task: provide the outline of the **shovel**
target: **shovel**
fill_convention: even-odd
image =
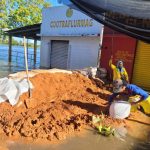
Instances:
[[[26,72],[28,85],[29,87],[28,91],[29,97],[30,99],[32,97],[32,93],[31,88],[29,77],[28,68],[27,53],[26,42],[25,35],[23,40],[24,46],[24,50],[25,62]]]

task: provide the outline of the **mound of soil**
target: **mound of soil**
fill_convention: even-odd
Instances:
[[[108,98],[110,92],[107,91],[98,87],[89,79],[80,74],[76,73],[71,74],[63,73],[42,73],[36,75],[30,79],[34,87],[32,91],[32,97],[28,99],[28,93],[23,94],[20,98],[20,102],[22,102],[22,105],[12,107],[9,103],[5,102],[0,104],[0,122],[1,132],[9,136],[14,137],[27,137],[33,139],[46,139],[51,141],[64,139],[68,136],[80,131],[86,126],[92,126],[91,119],[93,115],[100,115],[102,111],[104,114],[108,114],[108,107],[104,104]],[[106,117],[106,123],[113,125],[120,124],[121,121],[116,120]]]

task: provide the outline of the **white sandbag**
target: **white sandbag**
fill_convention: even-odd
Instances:
[[[110,106],[109,113],[111,117],[118,119],[122,119],[126,118],[130,115],[131,105],[129,102],[123,101],[114,101]]]
[[[22,94],[28,91],[29,87],[28,83],[27,79],[23,79],[23,80],[18,81],[20,87],[21,93]],[[30,84],[30,88],[33,89],[33,86],[31,82],[29,84]]]
[[[90,77],[95,78],[97,74],[97,68],[95,67],[90,67],[82,69],[78,70],[74,70],[80,72],[81,74],[87,77]]]
[[[13,105],[17,104],[18,100],[19,100],[19,96],[28,91],[28,84],[26,79],[19,81],[21,82],[11,79],[9,79],[5,77],[6,78],[1,78],[0,81],[0,103],[5,101],[7,100],[9,101],[11,105]],[[33,86],[31,84],[30,82],[31,87],[30,85],[30,87],[33,88]]]

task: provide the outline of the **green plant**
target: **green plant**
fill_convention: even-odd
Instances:
[[[105,136],[110,136],[108,135],[114,134],[114,130],[110,125],[106,125],[105,122],[105,117],[103,113],[102,113],[101,117],[97,116],[99,117],[95,116],[92,117],[92,122],[96,129],[97,129],[98,133]]]

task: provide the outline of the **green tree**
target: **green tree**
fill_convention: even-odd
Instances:
[[[4,21],[7,20],[7,13],[6,4],[6,0],[0,0],[0,41],[3,42],[5,40],[6,36],[2,36],[3,32],[3,30],[1,29],[7,28],[7,22]]]
[[[42,8],[44,7],[48,7],[51,5],[45,0],[0,0],[0,28],[7,28],[11,29],[33,24],[40,23],[42,18]]]
[[[19,45],[19,42],[13,38],[12,39],[12,45]]]
[[[0,3],[0,32],[2,32],[2,29],[7,27],[7,23],[4,21],[7,20],[7,13],[6,4],[6,0],[1,0]]]

